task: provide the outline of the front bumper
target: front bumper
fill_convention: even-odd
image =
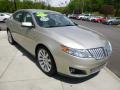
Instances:
[[[93,58],[80,58],[73,56],[70,55],[61,51],[58,52],[58,51],[54,54],[54,58],[56,63],[57,70],[58,72],[69,76],[76,77],[85,77],[100,71],[106,64],[107,62],[107,58],[100,60],[96,60]]]

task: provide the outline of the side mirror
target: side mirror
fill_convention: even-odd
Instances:
[[[33,24],[30,22],[22,22],[22,26],[25,27],[33,27]]]

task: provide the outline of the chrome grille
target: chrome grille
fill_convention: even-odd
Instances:
[[[98,60],[100,59],[104,59],[106,57],[110,56],[110,55],[112,51],[111,52],[110,47],[111,46],[107,45],[103,48],[103,47],[96,48],[88,49],[89,52],[92,56],[93,57]]]

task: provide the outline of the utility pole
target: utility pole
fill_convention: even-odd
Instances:
[[[17,9],[16,0],[14,0],[14,6],[16,12]]]

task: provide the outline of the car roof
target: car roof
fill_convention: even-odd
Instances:
[[[42,12],[46,12],[51,13],[49,12],[54,13],[60,13],[58,12],[49,10],[39,9],[21,9],[17,11],[27,11],[31,13]]]

